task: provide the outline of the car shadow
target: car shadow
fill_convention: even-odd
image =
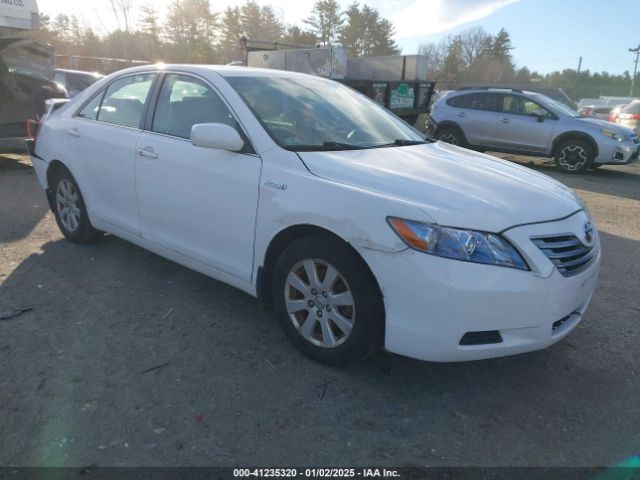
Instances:
[[[211,465],[210,457],[197,455],[190,446],[216,454],[216,462],[237,461],[252,464],[377,464],[381,462],[442,465],[608,464],[620,454],[633,453],[640,413],[636,407],[640,386],[629,377],[637,366],[639,302],[640,242],[602,232],[603,260],[600,282],[591,307],[581,325],[562,343],[543,351],[506,358],[455,364],[433,364],[382,353],[346,370],[318,365],[295,351],[281,333],[274,315],[261,309],[250,296],[109,235],[97,244],[77,246],[63,240],[51,241],[18,265],[0,285],[0,310],[26,311],[0,323],[0,361],[4,371],[0,391],[0,430],[7,433],[0,463],[13,465],[34,464],[167,465]],[[68,457],[60,457],[62,443]]]
[[[3,219],[3,224],[9,227],[0,230],[0,244],[14,242],[26,238],[47,213],[49,209],[45,194],[38,182],[32,167],[24,155],[0,155],[0,215]]]

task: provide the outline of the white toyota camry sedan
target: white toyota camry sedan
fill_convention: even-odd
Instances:
[[[461,361],[503,356],[545,348],[567,336],[580,322],[594,291],[601,254],[597,232],[581,200],[568,188],[547,176],[493,157],[427,139],[373,101],[339,83],[302,74],[236,67],[159,65],[123,70],[98,82],[67,103],[51,107],[30,150],[34,166],[64,237],[75,243],[96,241],[105,231],[245,291],[273,307],[288,338],[301,352],[324,364],[343,365],[356,362],[379,348],[428,361]]]

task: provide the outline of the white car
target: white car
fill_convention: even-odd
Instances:
[[[324,364],[343,365],[355,362],[381,347],[398,354],[430,361],[461,361],[503,356],[545,348],[565,337],[580,322],[594,291],[601,254],[598,237],[587,210],[572,190],[542,174],[487,155],[428,140],[374,102],[338,82],[296,73],[248,68],[168,65],[142,67],[121,71],[98,82],[46,117],[32,150],[32,161],[64,237],[75,243],[94,241],[106,231],[238,288],[274,306],[286,336],[306,355]]]

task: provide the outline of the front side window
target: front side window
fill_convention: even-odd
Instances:
[[[99,111],[97,120],[118,125],[138,128],[140,125],[145,106],[155,75],[156,74],[140,74],[122,78],[112,83],[107,89]]]
[[[190,138],[192,125],[206,123],[222,123],[237,128],[237,123],[228,108],[216,92],[204,82],[191,76],[178,74],[167,74],[164,80],[157,104],[151,131],[187,139]]]
[[[316,78],[303,78],[291,76],[232,77],[226,79],[246,103],[276,143],[288,150],[299,151],[342,150],[400,146],[424,142],[424,136],[374,102],[353,90],[333,81]]]
[[[553,118],[553,114],[536,102],[525,97],[513,95],[504,95],[503,100],[503,113],[509,114],[529,116],[534,115],[540,112],[547,118]]]

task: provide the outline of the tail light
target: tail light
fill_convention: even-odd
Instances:
[[[32,119],[28,119],[26,123],[26,137],[36,139],[38,135],[40,128],[41,124],[39,121]]]

